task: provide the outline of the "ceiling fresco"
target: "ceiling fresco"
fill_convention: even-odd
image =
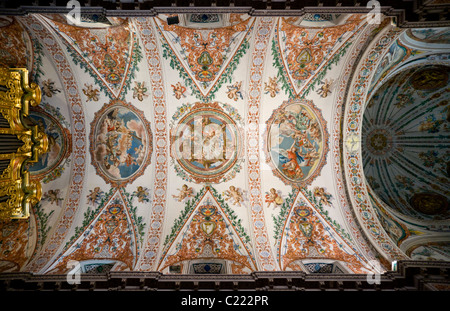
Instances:
[[[31,111],[31,118],[49,135],[50,151],[29,169],[33,178],[42,182],[43,195],[28,220],[0,223],[0,272],[19,271],[54,274],[69,273],[74,261],[81,263],[83,273],[98,273],[106,271],[157,271],[174,274],[195,273],[247,274],[256,271],[302,270],[306,272],[363,273],[388,271],[393,261],[410,258],[450,259],[448,192],[449,170],[448,147],[450,43],[447,28],[409,30],[398,28],[386,17],[378,24],[370,24],[362,14],[307,14],[301,17],[258,17],[234,14],[178,14],[178,24],[166,22],[175,15],[160,14],[155,17],[121,18],[84,15],[80,25],[73,25],[62,15],[54,14],[0,17],[0,65],[27,67],[32,80],[40,85],[43,95],[42,103]]]

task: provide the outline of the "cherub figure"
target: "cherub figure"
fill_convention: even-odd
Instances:
[[[59,203],[64,199],[59,197],[60,190],[58,189],[54,189],[56,190],[50,190],[43,195],[43,200],[47,200],[50,201],[51,204],[55,203],[58,207],[60,205]]]
[[[330,201],[332,197],[331,194],[327,193],[323,187],[315,187],[314,190],[314,196],[318,197],[319,199],[319,203],[330,206],[331,205],[331,201]]]
[[[48,97],[52,97],[52,95],[57,93],[61,91],[55,87],[55,82],[54,82],[49,79],[48,80],[44,80],[42,83],[42,90],[44,94]]]
[[[275,188],[271,188],[268,193],[267,191],[265,197],[265,202],[268,203],[269,203],[267,207],[269,208],[273,202],[275,208],[276,207],[282,205],[283,201],[283,200]]]
[[[88,200],[88,204],[94,205],[99,203],[99,201],[98,201],[100,198],[104,193],[105,192],[101,191],[100,187],[96,187],[92,190],[90,190],[90,194],[88,195],[87,196]]]
[[[90,100],[97,101],[99,100],[99,91],[98,89],[94,89],[92,83],[91,85],[85,84],[86,88],[82,90],[83,92],[87,97],[87,101],[92,101]]]
[[[234,186],[230,186],[228,191],[227,189],[224,193],[224,195],[228,196],[224,199],[226,200],[229,201],[227,200],[233,199],[234,202],[233,203],[234,205],[241,206],[241,203],[243,203],[243,195],[242,191]]]
[[[279,93],[280,89],[278,86],[276,77],[270,78],[269,76],[269,83],[265,82],[264,91],[265,89],[265,94],[270,94],[270,95],[272,98],[276,96]]]
[[[173,89],[174,95],[177,99],[180,99],[182,97],[186,97],[186,95],[184,94],[186,90],[186,87],[181,84],[181,82],[179,82],[174,85],[171,85]]]
[[[329,79],[325,79],[325,81],[321,81],[322,86],[317,90],[317,93],[323,98],[327,97],[330,92],[331,94],[331,89],[334,83],[334,81],[333,79],[327,80]]]
[[[185,198],[190,197],[193,195],[193,189],[185,184],[183,185],[182,185],[181,189],[177,189],[179,190],[179,194],[177,195],[171,195],[175,198],[180,202],[185,199]]]
[[[138,198],[138,202],[148,202],[149,200],[148,196],[149,194],[148,189],[144,187],[140,186],[138,186],[136,191],[133,192],[133,196],[135,196]]]
[[[148,97],[148,94],[146,93],[148,89],[145,86],[145,82],[139,82],[135,81],[135,86],[133,89],[133,98],[138,98],[139,101],[143,101],[144,98]]]
[[[230,86],[227,86],[228,89],[227,94],[228,98],[233,99],[236,101],[238,100],[238,95],[242,100],[243,98],[243,96],[241,90],[242,85],[242,81],[238,82],[236,82],[236,83]]]
[[[308,130],[310,134],[313,139],[317,139],[320,140],[321,136],[321,132],[319,124],[316,122],[312,122],[309,126]]]

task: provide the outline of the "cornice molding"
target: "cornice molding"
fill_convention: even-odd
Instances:
[[[329,1],[325,0],[316,0],[316,5],[305,6],[301,1],[284,0],[275,2],[263,0],[243,0],[236,4],[234,0],[211,1],[204,1],[190,0],[184,5],[178,5],[176,0],[171,1],[171,6],[161,5],[159,1],[152,1],[148,0],[141,2],[125,3],[118,0],[114,2],[103,0],[94,0],[84,1],[80,0],[82,13],[91,14],[101,14],[106,16],[129,17],[155,16],[159,14],[210,13],[231,13],[248,14],[252,16],[301,16],[307,13],[369,13],[372,9],[363,4],[348,0]],[[429,4],[421,0],[406,1],[400,0],[391,0],[388,5],[380,6],[380,12],[396,19],[397,26],[403,28],[442,27],[450,26],[450,3],[437,5]],[[47,5],[48,1],[40,0],[24,0],[22,5],[18,6],[17,1],[7,0],[5,4],[0,9],[0,15],[25,15],[31,13],[69,13],[72,9],[57,5]],[[379,1],[380,5],[387,1]]]

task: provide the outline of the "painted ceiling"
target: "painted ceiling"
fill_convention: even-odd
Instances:
[[[378,24],[369,24],[364,14],[308,14],[301,17],[252,17],[245,14],[179,14],[179,24],[167,24],[168,15],[137,18],[120,18],[83,15],[81,25],[71,25],[63,15],[31,15],[20,17],[0,17],[0,61],[3,66],[26,67],[43,92],[42,103],[29,114],[50,138],[50,151],[28,170],[43,186],[43,196],[28,220],[5,222],[0,225],[0,271],[28,271],[38,273],[68,273],[74,261],[80,262],[84,273],[113,270],[158,271],[165,273],[249,273],[253,271],[300,270],[310,272],[363,273],[389,270],[391,262],[403,259],[449,260],[448,164],[449,76],[450,32],[448,28],[399,30],[387,17]]]

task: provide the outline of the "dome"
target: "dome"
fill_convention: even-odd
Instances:
[[[423,221],[448,219],[450,214],[448,203],[449,194],[448,185],[450,176],[449,165],[449,123],[450,115],[449,102],[450,98],[449,77],[450,67],[442,65],[429,64],[412,67],[402,71],[391,78],[378,89],[369,100],[364,114],[362,132],[362,151],[365,175],[369,185],[378,196],[398,214]]]

